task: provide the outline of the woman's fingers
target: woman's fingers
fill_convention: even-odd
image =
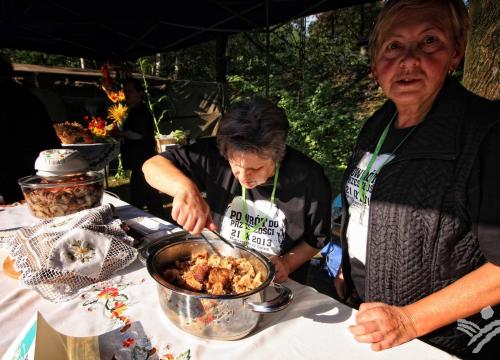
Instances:
[[[385,336],[383,332],[379,331],[376,331],[376,332],[364,335],[355,336],[355,338],[358,342],[365,343],[379,343],[379,342],[384,340]]]
[[[286,281],[288,278],[289,273],[286,264],[283,262],[285,261],[282,256],[274,256],[269,259],[273,262],[276,271],[274,280],[279,283]]]
[[[185,221],[183,225],[184,230],[185,230],[193,234],[197,234],[195,231],[196,224],[199,218],[195,216],[193,215],[195,214],[190,214],[188,213]]]
[[[193,191],[180,191],[174,196],[172,208],[172,218],[185,230],[192,234],[200,234],[207,223],[207,219],[211,219],[209,206],[198,191],[191,190]]]
[[[372,343],[371,347],[373,351],[379,351],[391,348],[400,344],[402,344],[402,342],[398,342],[398,339],[394,337],[385,337],[380,341]]]
[[[190,232],[193,234],[198,234],[202,232],[205,227],[206,221],[206,219],[200,217],[196,219],[196,222],[195,222],[193,227]]]
[[[275,275],[274,280],[275,281],[279,283],[282,282],[283,272],[282,267],[281,260],[279,256],[274,256],[270,258],[270,259],[274,265],[276,273],[275,271]]]
[[[364,312],[364,310],[367,310],[380,307],[387,306],[385,303],[379,302],[371,302],[367,303],[361,303],[361,306],[360,304],[358,315]]]
[[[376,332],[380,329],[376,321],[367,321],[369,322],[364,322],[357,325],[351,326],[349,328],[350,332],[354,335],[358,336],[362,336]]]
[[[207,218],[206,220],[205,227],[213,231],[217,231],[218,230],[217,225],[213,222],[211,214],[209,213]]]

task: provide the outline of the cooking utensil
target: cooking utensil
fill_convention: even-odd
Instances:
[[[210,244],[202,239],[183,239],[161,246],[156,246],[151,250],[147,260],[147,270],[156,282],[160,305],[167,318],[175,325],[181,329],[193,335],[209,339],[228,340],[239,339],[249,334],[257,325],[263,313],[280,311],[289,305],[293,298],[291,290],[283,286],[273,283],[275,268],[271,261],[262,254],[254,250],[246,248],[238,244],[231,247],[221,240],[216,239],[210,240]],[[216,251],[224,256],[244,257],[251,263],[255,270],[261,272],[263,280],[262,284],[254,290],[242,294],[216,295],[198,293],[183,289],[172,284],[165,280],[162,273],[168,265],[177,260],[189,257],[194,253],[205,251],[210,255],[215,253],[211,246],[215,247]],[[263,302],[263,290],[272,286],[278,293],[276,297],[268,301]]]
[[[234,243],[222,236],[219,232],[214,230],[208,229],[208,230],[214,234],[221,240],[231,247],[234,248],[236,248],[235,247]]]

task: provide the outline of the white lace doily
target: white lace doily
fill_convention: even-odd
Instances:
[[[127,235],[121,227],[121,221],[113,218],[113,207],[109,204],[69,215],[41,221],[36,225],[20,229],[6,242],[10,257],[15,259],[15,269],[21,272],[20,281],[24,284],[33,288],[48,300],[57,302],[67,300],[77,295],[79,290],[91,284],[105,280],[117,271],[129,265],[137,256],[137,250],[132,247],[133,239]]]

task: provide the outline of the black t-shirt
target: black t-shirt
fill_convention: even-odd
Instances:
[[[252,189],[247,189],[247,223],[250,227],[264,217],[266,218],[263,225],[249,236],[248,246],[268,254],[285,254],[302,239],[312,246],[321,249],[330,239],[331,192],[329,182],[320,165],[291,147],[287,147],[286,154],[280,166],[274,206],[272,206],[270,200],[273,187],[273,176],[264,184]],[[214,222],[219,228],[222,235],[234,241],[241,241],[242,217],[241,207],[242,203],[241,186],[233,174],[227,160],[220,155],[214,138],[203,138],[189,145],[174,147],[161,154],[171,161],[196,183],[201,192],[205,192]]]
[[[477,234],[481,250],[487,261],[500,266],[500,188],[497,181],[500,177],[500,167],[497,166],[500,153],[500,126],[498,125],[493,127],[482,143],[480,148],[479,165],[481,177],[480,182],[481,192],[478,213]],[[401,129],[392,126],[381,149],[380,153],[391,153],[405,137],[411,134],[413,127]],[[364,293],[366,272],[365,267],[360,261],[350,258],[351,272],[351,277],[358,293],[363,300],[364,298]]]

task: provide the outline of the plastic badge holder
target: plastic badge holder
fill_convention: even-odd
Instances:
[[[44,177],[50,177],[65,176],[75,174],[83,173],[87,171],[89,167],[87,162],[80,154],[77,150],[69,149],[53,149],[49,150],[45,150],[41,152],[35,162],[35,168],[37,171],[37,175]]]

